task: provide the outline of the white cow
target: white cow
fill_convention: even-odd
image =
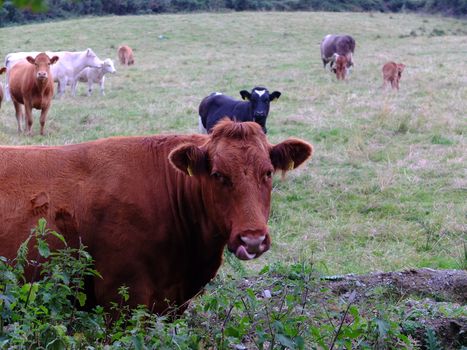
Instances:
[[[100,89],[101,93],[104,97],[105,93],[104,91],[105,75],[107,73],[115,73],[116,71],[113,61],[109,57],[103,61],[103,65],[99,68],[86,67],[80,72],[75,76],[71,84],[71,90],[74,97],[76,94],[76,89],[78,81],[81,82],[88,82],[88,91],[87,95],[91,97],[93,83],[100,83]]]
[[[50,57],[58,55],[59,59],[57,63],[51,67],[51,72],[55,82],[58,82],[57,97],[60,98],[64,93],[67,84],[72,82],[75,76],[86,67],[101,67],[103,63],[94,52],[91,48],[85,49],[87,50],[74,52],[68,51],[58,51],[60,52],[44,51]],[[5,66],[7,67],[6,82],[8,82],[9,70],[18,62],[25,59],[28,56],[36,57],[41,52],[19,52],[8,54],[5,58]],[[9,101],[9,89],[6,83],[5,94]]]

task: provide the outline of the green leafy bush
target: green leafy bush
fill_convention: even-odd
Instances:
[[[93,260],[82,244],[77,248],[68,247],[62,235],[47,228],[45,219],[41,219],[28,238],[20,247],[14,260],[0,259],[0,348],[15,349],[206,349],[315,349],[321,348],[335,349],[406,349],[411,347],[412,341],[405,333],[409,329],[416,329],[418,325],[397,308],[377,303],[371,306],[358,304],[355,292],[337,297],[322,287],[319,277],[311,264],[300,263],[289,266],[278,264],[265,267],[253,281],[229,275],[222,280],[216,278],[206,289],[204,295],[198,297],[181,317],[175,317],[175,308],[163,316],[152,314],[143,306],[131,310],[126,303],[129,298],[128,287],[122,286],[119,290],[120,300],[116,300],[108,311],[99,306],[91,310],[82,310],[86,300],[84,277],[100,278],[99,273],[92,268]],[[57,250],[51,250],[50,239],[58,239],[63,247]],[[426,338],[433,346],[437,344],[436,335],[431,331]],[[231,266],[243,275],[244,271],[237,266]],[[405,324],[405,332],[400,325]]]

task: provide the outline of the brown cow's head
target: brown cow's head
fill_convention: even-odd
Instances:
[[[334,66],[333,71],[335,72],[337,79],[342,80],[346,78],[347,71],[349,67],[348,66],[348,60],[346,56],[342,55],[334,54]]]
[[[405,65],[401,63],[398,63],[397,66],[397,71],[398,77],[400,80],[401,76],[401,75],[405,67]]]
[[[200,147],[194,144],[184,144],[172,151],[169,156],[170,161],[175,168],[199,182],[203,197],[204,205],[207,214],[227,243],[228,249],[240,259],[245,260],[256,258],[269,249],[271,240],[269,235],[267,223],[269,216],[273,173],[278,170],[285,172],[296,168],[312,155],[312,145],[297,139],[290,139],[274,146],[269,143],[259,125],[253,122],[237,123],[224,119],[215,126],[206,143]],[[204,237],[211,240],[215,237]]]
[[[54,55],[51,59],[46,53],[40,53],[34,58],[30,56],[26,57],[27,61],[35,66],[36,79],[41,82],[45,82],[49,78],[50,72],[50,65],[51,65],[58,61],[59,57]]]

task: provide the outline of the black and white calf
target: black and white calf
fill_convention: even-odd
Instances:
[[[225,117],[241,122],[250,121],[254,121],[260,125],[265,133],[267,132],[266,125],[266,120],[269,112],[270,102],[279,98],[281,94],[278,90],[271,93],[264,87],[256,87],[252,89],[251,93],[245,90],[239,92],[244,101],[240,101],[217,92],[211,94],[203,99],[199,106],[199,129],[201,133],[209,133],[215,124],[220,120]]]

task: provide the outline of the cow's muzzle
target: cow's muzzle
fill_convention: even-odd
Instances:
[[[39,73],[38,71],[36,76],[38,80],[46,80],[48,79],[48,75],[47,72],[41,71]]]
[[[234,244],[229,244],[228,249],[238,258],[242,260],[250,260],[258,257],[268,250],[270,246],[270,238],[267,229],[263,231],[249,231],[239,234],[235,240]]]
[[[262,118],[266,117],[266,112],[264,111],[257,111],[254,113],[254,117],[257,118]]]

